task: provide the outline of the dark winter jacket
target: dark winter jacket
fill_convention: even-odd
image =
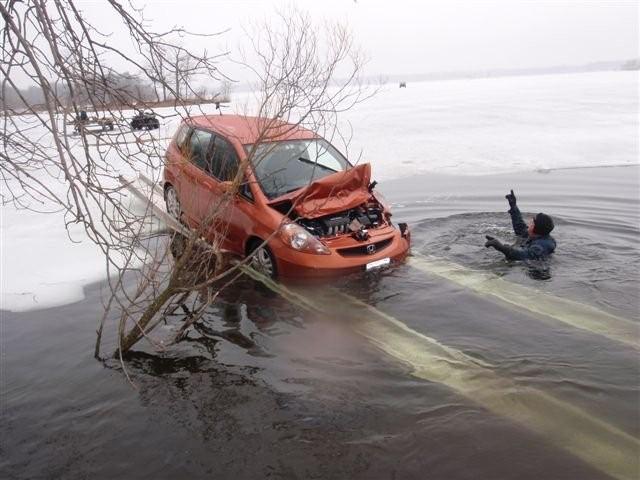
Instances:
[[[517,206],[512,206],[509,211],[512,221],[513,228],[515,233],[521,239],[512,246],[504,245],[502,251],[509,260],[539,260],[547,257],[554,252],[556,245],[555,239],[550,235],[535,235],[529,236],[527,226],[522,217],[522,215]]]

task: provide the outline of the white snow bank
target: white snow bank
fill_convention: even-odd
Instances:
[[[409,176],[425,172],[461,174],[479,174],[563,167],[629,164],[638,164],[638,72],[605,72],[600,73],[408,83],[406,90],[389,84],[372,100],[345,114],[343,118],[351,123],[354,134],[347,154],[354,161],[362,150],[362,161],[372,162],[374,177],[378,180]],[[0,208],[0,286],[0,309],[22,311],[65,304],[83,299],[83,286],[105,278],[105,261],[101,251],[88,240],[81,229],[72,229],[73,244],[69,239],[62,214],[38,214],[5,205]],[[157,138],[166,139],[173,134],[179,118],[174,116],[164,120],[160,129],[151,133]],[[243,104],[250,96],[238,96],[228,112],[245,112]],[[128,174],[117,158],[112,158],[113,169]],[[123,141],[134,141],[134,134],[123,127]],[[147,174],[154,178],[160,178],[159,160],[158,167]],[[171,115],[172,109],[157,109],[160,115]],[[344,150],[338,139],[334,137],[333,144]],[[34,139],[43,132],[34,128]],[[62,187],[51,180],[53,189]],[[212,104],[203,108],[213,112]]]
[[[65,227],[65,218],[63,212],[39,213],[26,209],[18,209],[12,204],[0,205],[0,254],[1,258],[0,273],[0,310],[23,311],[67,304],[83,299],[83,286],[106,278],[106,261],[102,250],[87,238],[85,230],[81,225],[71,224],[68,231]],[[171,136],[175,127],[163,126],[160,130],[134,133],[126,126],[109,133],[119,142],[129,142],[132,154],[141,150],[135,143],[137,138],[148,140],[152,137],[162,139]],[[66,197],[66,185],[58,178],[52,178],[58,172],[54,167],[49,167],[31,173],[62,198]],[[112,151],[106,154],[106,166],[115,177],[119,174],[131,179],[135,178],[131,168]],[[27,116],[18,119],[41,144],[46,138],[46,130]],[[159,179],[161,160],[158,156],[152,166],[140,167],[150,178]],[[54,211],[53,206],[23,199],[31,207],[40,211]],[[72,151],[82,159],[82,147],[78,138],[71,137]],[[125,200],[134,208],[136,200],[131,197]],[[100,217],[96,208],[92,208],[97,223]],[[16,192],[20,191],[15,181],[10,183]],[[171,118],[167,123],[177,123],[180,118]],[[55,151],[51,145],[51,158],[56,158]],[[124,112],[132,116],[134,112]],[[170,109],[164,109],[168,115]]]
[[[58,214],[45,215],[28,211],[17,211],[12,208],[2,207],[1,241],[2,271],[2,292],[0,308],[17,311],[60,305],[77,301],[83,299],[83,286],[104,278],[105,272],[105,261],[101,250],[78,230],[75,236],[81,243],[72,243],[62,223],[62,216]]]

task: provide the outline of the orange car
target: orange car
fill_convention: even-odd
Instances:
[[[192,228],[200,228],[209,239],[222,237],[222,247],[241,256],[248,255],[256,250],[253,262],[255,268],[272,277],[312,277],[338,275],[380,267],[403,259],[410,248],[410,235],[405,223],[393,226],[389,209],[370,181],[370,164],[354,166],[327,141],[308,129],[263,118],[231,115],[207,115],[189,118],[182,123],[167,149],[164,173],[164,195],[168,212]],[[229,199],[233,179],[241,181],[238,191]],[[246,165],[243,172],[238,172],[240,165]]]

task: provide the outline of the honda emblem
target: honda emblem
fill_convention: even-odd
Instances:
[[[366,250],[369,255],[373,254],[376,252],[376,248],[375,244],[369,244],[371,245],[367,245]]]

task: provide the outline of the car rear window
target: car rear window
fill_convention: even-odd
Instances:
[[[213,135],[209,132],[197,129],[194,129],[189,141],[189,152],[188,150],[189,160],[203,170],[207,170],[207,155]]]

